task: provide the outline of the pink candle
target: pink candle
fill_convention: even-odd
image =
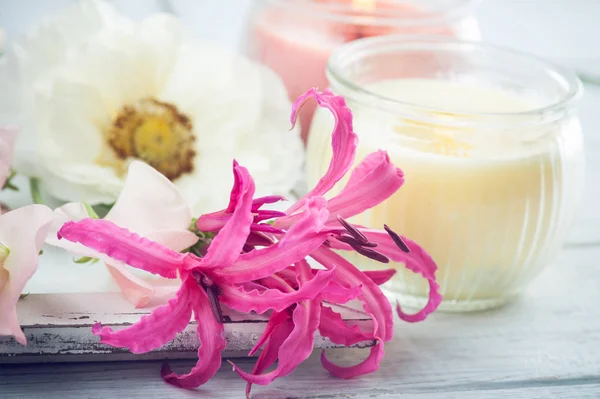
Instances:
[[[251,58],[260,61],[271,68],[282,77],[291,99],[294,99],[311,87],[318,87],[324,89],[327,85],[325,70],[328,58],[334,48],[343,43],[365,37],[392,34],[415,34],[455,36],[464,39],[477,40],[479,35],[477,25],[469,7],[471,0],[453,0],[453,7],[435,8],[435,0],[422,0],[418,2],[386,0],[263,0],[260,7],[256,9],[251,22],[248,47]],[[310,104],[304,107],[300,115],[300,122],[302,126],[302,136],[305,142],[315,105]]]

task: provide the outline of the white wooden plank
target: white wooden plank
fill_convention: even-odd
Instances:
[[[34,362],[47,361],[78,361],[127,359],[186,358],[194,357],[199,345],[196,330],[196,322],[192,323],[170,343],[148,355],[142,356],[130,355],[128,351],[99,343],[99,339],[91,333],[91,328],[94,323],[99,321],[114,328],[122,328],[136,322],[144,315],[149,313],[151,309],[135,309],[118,293],[84,293],[80,294],[32,294],[18,302],[18,312],[22,328],[28,340],[28,346],[22,346],[10,337],[0,337],[0,363]],[[253,314],[247,315],[224,307],[226,347],[227,352],[247,353],[256,343],[266,326],[267,316]],[[345,319],[365,327],[370,320],[365,313],[347,306],[338,306],[333,309],[340,312]],[[316,348],[338,347],[326,338],[317,335],[315,342]],[[356,345],[362,347],[373,345],[374,341],[367,341]]]

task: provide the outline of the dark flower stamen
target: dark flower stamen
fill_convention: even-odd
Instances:
[[[384,224],[384,228],[385,230],[395,243],[402,251],[406,253],[410,253],[410,249],[401,237],[387,226],[388,225]]]
[[[342,226],[346,229],[349,234],[362,244],[366,244],[369,242],[367,237],[355,227],[340,216],[338,214],[338,220]]]
[[[347,240],[348,241],[343,241],[352,247],[355,251],[364,256],[373,260],[383,263],[389,263],[389,259],[384,255],[372,249],[364,247],[355,241]]]
[[[212,311],[215,318],[219,323],[223,324],[223,315],[222,311],[218,297],[221,291],[214,283],[211,279],[199,272],[195,271],[191,273],[196,282],[204,289],[207,294],[209,301],[210,306]]]
[[[377,243],[369,242],[364,243],[357,240],[353,236],[345,235],[347,234],[343,234],[339,236],[338,235],[337,239],[342,242],[351,245],[355,245],[363,247],[371,248],[375,248],[378,244]]]

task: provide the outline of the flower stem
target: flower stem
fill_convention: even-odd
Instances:
[[[31,177],[29,180],[31,195],[32,199],[35,204],[44,204],[40,191],[40,179],[36,177]]]

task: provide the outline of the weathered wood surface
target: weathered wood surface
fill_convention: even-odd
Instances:
[[[125,301],[120,293],[90,293],[86,294],[32,294],[18,302],[18,312],[22,328],[28,340],[28,346],[22,346],[10,337],[0,337],[0,364],[31,362],[96,361],[178,358],[194,358],[199,344],[197,337],[195,321],[190,325],[170,343],[159,349],[143,356],[133,355],[125,350],[101,344],[98,338],[91,333],[91,326],[98,321],[114,328],[124,327],[136,322],[144,315],[149,313],[149,309],[135,309]],[[266,326],[267,317],[259,315],[247,315],[225,308],[225,335],[227,342],[226,353],[240,355],[249,351],[256,343]],[[346,306],[341,306],[336,308],[346,319],[365,326],[369,323],[369,318],[365,313]],[[320,348],[340,347],[319,335],[315,340],[315,347]],[[357,344],[358,348],[373,345],[372,340]]]

